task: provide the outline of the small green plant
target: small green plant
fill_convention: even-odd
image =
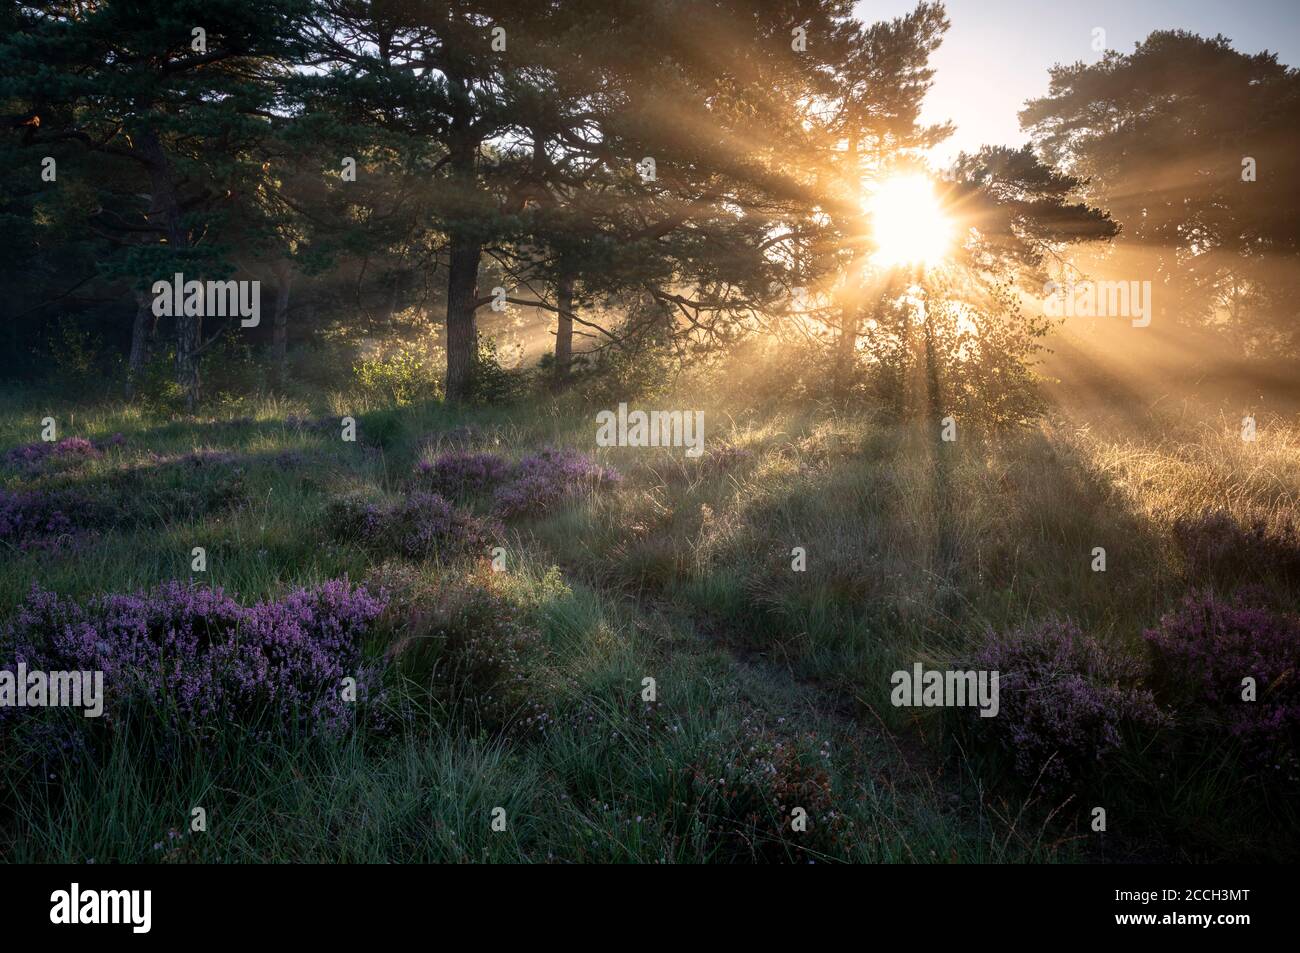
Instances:
[[[49,338],[48,349],[53,364],[55,377],[62,389],[83,392],[102,376],[101,352],[103,345],[102,339],[86,330],[77,319],[67,315],[60,317]]]
[[[623,401],[654,397],[662,394],[674,378],[673,358],[663,350],[650,346],[631,350],[613,349],[605,351],[584,370],[579,390],[583,399],[592,406],[608,407]]]
[[[175,380],[174,371],[175,355],[174,348],[161,348],[154,353],[144,368],[136,387],[136,397],[145,408],[156,413],[167,413],[180,410],[183,405],[183,394],[180,387]]]
[[[367,394],[387,400],[399,406],[404,406],[423,400],[440,400],[443,395],[441,379],[441,361],[435,360],[435,350],[426,339],[400,342],[386,352],[358,360],[353,366],[353,375],[359,387]]]
[[[501,347],[497,339],[481,334],[478,338],[472,380],[472,392],[474,401],[485,404],[503,404],[519,399],[527,387],[525,375],[519,371],[503,366],[501,359]]]

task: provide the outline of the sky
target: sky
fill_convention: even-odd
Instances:
[[[1017,114],[1025,100],[1046,94],[1048,87],[1048,68],[1056,63],[1095,62],[1101,55],[1092,49],[1094,27],[1104,28],[1106,47],[1127,53],[1153,30],[1177,28],[1207,36],[1223,33],[1242,52],[1275,51],[1283,63],[1300,67],[1300,0],[946,0],[951,27],[931,62],[937,73],[921,117],[924,122],[954,121],[958,131],[931,155],[936,164],[945,165],[959,150],[972,151],[984,143],[1019,146],[1028,140],[1019,130]],[[893,18],[914,8],[916,0],[861,0],[855,9],[859,18],[867,21]]]

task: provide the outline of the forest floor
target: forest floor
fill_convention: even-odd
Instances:
[[[0,795],[0,857],[21,861],[739,861],[759,859],[944,862],[1176,858],[1211,859],[1268,850],[1268,825],[1197,795],[1121,812],[1109,835],[1092,833],[1078,798],[1017,783],[953,732],[941,711],[890,704],[890,673],[967,658],[983,636],[1062,616],[1107,643],[1131,648],[1191,584],[1170,534],[1174,520],[1224,509],[1240,520],[1284,521],[1300,504],[1300,423],[1282,398],[1259,409],[1258,440],[1240,440],[1240,395],[1193,403],[1164,395],[1151,374],[1128,373],[1085,338],[1057,342],[1076,374],[1049,387],[1053,407],[1039,423],[1013,435],[940,445],[925,429],[748,388],[666,395],[654,407],[707,407],[705,454],[692,460],[679,448],[596,448],[594,415],[563,399],[507,408],[383,407],[343,392],[296,399],[250,398],[222,413],[172,420],[121,402],[86,404],[11,393],[0,406],[0,454],[40,441],[41,418],[54,417],[60,438],[86,437],[97,449],[28,466],[6,457],[4,491],[86,503],[95,516],[47,546],[0,545],[0,615],[10,617],[34,584],[75,599],[143,590],[173,579],[220,587],[245,604],[342,576],[401,594],[371,653],[391,659],[426,612],[448,647],[485,604],[490,657],[450,657],[391,676],[400,730],[303,741],[222,729],[162,758],[147,733],[113,731],[94,757],[68,765],[59,783],[46,784],[10,765]],[[501,520],[496,572],[490,551],[412,559],[340,533],[333,504],[346,496],[397,502],[421,487],[419,463],[459,449],[519,459],[547,447],[571,447],[622,473],[621,482],[587,487],[555,506]],[[457,505],[486,518],[492,497],[470,494]],[[195,804],[209,816],[206,832],[187,829]],[[357,441],[341,440],[340,417],[356,418]],[[1106,548],[1107,571],[1092,571],[1094,547]],[[790,827],[797,807],[809,812],[807,832]],[[206,569],[192,571],[193,547],[205,549]],[[492,829],[495,807],[504,808],[505,830]]]

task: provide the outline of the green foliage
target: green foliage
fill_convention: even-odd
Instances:
[[[399,406],[442,398],[441,370],[442,364],[431,351],[427,340],[398,341],[384,353],[357,360],[353,366],[353,375],[356,383],[363,392]]]
[[[102,339],[85,328],[83,324],[71,316],[63,315],[58,320],[51,332],[47,347],[48,356],[53,366],[54,382],[61,390],[65,389],[74,393],[83,393],[94,385],[102,382],[106,363],[112,358],[104,353]]]
[[[602,351],[577,371],[577,389],[583,401],[592,406],[612,407],[623,401],[651,398],[661,395],[670,387],[677,369],[676,362],[664,349],[648,345],[638,349],[609,348]]]
[[[495,338],[480,333],[478,339],[473,370],[471,375],[472,389],[471,396],[474,401],[482,404],[495,405],[513,403],[525,394],[529,383],[527,375],[520,370],[507,368],[501,363],[500,346]]]
[[[147,411],[164,415],[178,412],[183,409],[184,395],[174,376],[174,348],[161,348],[154,352],[145,366],[135,389],[136,398]]]
[[[1041,155],[1085,181],[1081,194],[1110,210],[1123,229],[1116,242],[1122,253],[1112,262],[1101,256],[1083,267],[1121,278],[1153,281],[1157,324],[1226,326],[1231,333],[1215,346],[1296,354],[1300,347],[1294,304],[1300,288],[1300,233],[1295,218],[1300,199],[1300,73],[1272,52],[1243,53],[1226,36],[1203,37],[1181,30],[1157,30],[1126,52],[1109,51],[1098,62],[1061,64],[1051,69],[1049,94],[1027,102],[1019,117]],[[1195,169],[1197,173],[1170,177],[1170,168]],[[1246,179],[1248,159],[1258,183]],[[1153,192],[1151,182],[1165,182],[1165,187]]]
[[[223,403],[237,403],[265,389],[267,368],[247,338],[235,329],[225,333],[213,343],[203,357],[206,381],[205,386],[209,397]]]

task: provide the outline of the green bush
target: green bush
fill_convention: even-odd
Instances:
[[[94,384],[104,379],[105,360],[102,354],[103,343],[102,339],[85,329],[77,319],[66,315],[60,317],[48,340],[49,357],[52,362],[54,378],[60,390],[65,392],[84,393]]]
[[[509,403],[521,398],[527,389],[527,376],[522,372],[504,367],[500,359],[500,347],[496,339],[481,334],[478,339],[472,378],[472,397],[475,402],[493,405]]]
[[[422,400],[440,400],[443,395],[441,377],[442,369],[441,362],[435,360],[427,341],[402,341],[387,352],[373,357],[360,359],[353,366],[353,375],[359,387],[366,393],[389,401],[401,407]]]
[[[664,393],[674,376],[672,357],[662,350],[651,347],[632,350],[613,349],[601,352],[599,357],[589,363],[587,368],[582,374],[578,392],[586,402],[594,406],[609,407],[623,401],[654,397]]]

